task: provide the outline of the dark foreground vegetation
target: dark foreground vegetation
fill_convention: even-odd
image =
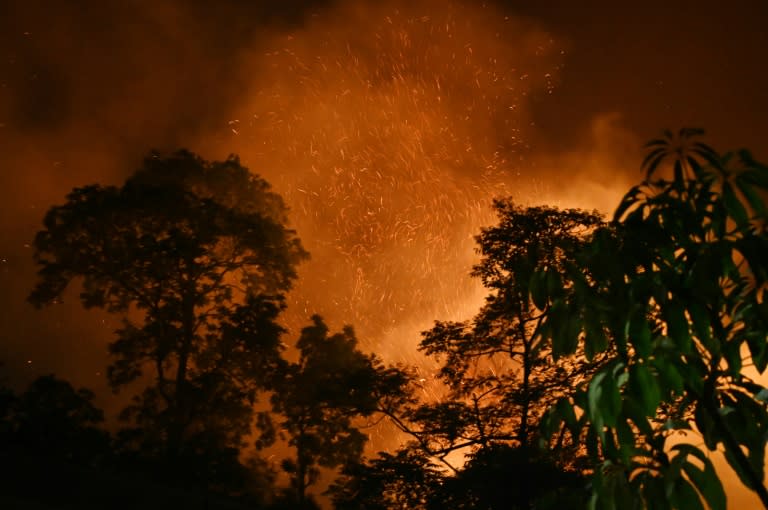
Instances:
[[[483,308],[465,322],[438,322],[422,336],[420,350],[435,360],[442,398],[426,398],[422,381],[410,367],[390,365],[360,350],[352,327],[333,333],[319,316],[311,317],[297,339],[290,339],[278,322],[298,264],[308,256],[287,223],[287,211],[280,197],[234,158],[212,164],[185,150],[166,157],[153,153],[122,187],[89,186],[72,190],[64,204],[50,209],[35,242],[39,279],[29,298],[38,307],[57,303],[70,283],[78,283],[83,306],[103,308],[124,319],[110,346],[109,381],[115,391],[131,392],[132,400],[120,415],[120,429],[107,431],[91,394],[51,375],[37,379],[23,392],[0,389],[0,452],[2,503],[8,508],[315,508],[321,492],[339,509],[655,508],[725,509],[727,497],[706,451],[719,449],[742,482],[768,506],[764,477],[768,390],[745,375],[745,367],[762,374],[768,364],[768,236],[766,232],[768,169],[744,151],[722,155],[697,141],[698,130],[683,130],[648,143],[644,182],[627,192],[610,222],[589,211],[519,206],[505,198],[494,202],[498,222],[477,235],[479,262],[471,271],[489,291]],[[408,439],[398,450],[363,456],[368,424],[384,423]]]

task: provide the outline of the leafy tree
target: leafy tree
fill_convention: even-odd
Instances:
[[[278,365],[281,328],[274,322],[283,307],[282,296],[295,277],[294,266],[306,256],[294,232],[286,228],[286,206],[263,179],[250,173],[234,156],[222,162],[208,162],[185,150],[166,157],[150,153],[143,165],[121,187],[94,185],[73,189],[65,204],[49,209],[35,243],[39,280],[29,299],[38,306],[58,302],[72,279],[82,281],[80,299],[85,307],[98,307],[123,316],[123,324],[109,348],[114,360],[109,369],[110,382],[116,391],[138,379],[149,384],[122,416],[133,421],[137,428],[123,435],[137,448],[190,467],[190,457],[201,459],[227,451],[232,459],[251,425],[253,400],[268,373]],[[213,466],[203,460],[207,470]]]
[[[537,429],[544,412],[562,396],[573,394],[574,388],[594,371],[600,359],[586,362],[581,355],[554,360],[553,352],[536,333],[547,311],[540,304],[538,287],[557,287],[566,292],[573,286],[567,276],[567,267],[592,234],[603,223],[599,214],[576,210],[559,210],[548,207],[519,207],[510,200],[497,200],[494,205],[499,218],[498,224],[482,230],[477,239],[481,259],[472,272],[490,292],[483,307],[473,319],[462,322],[439,322],[424,334],[419,349],[440,361],[438,376],[450,392],[442,401],[421,403],[412,398],[405,409],[389,413],[396,425],[416,439],[413,445],[394,456],[384,455],[354,468],[355,478],[349,471],[333,489],[335,502],[354,509],[356,497],[370,507],[433,508],[444,506],[462,508],[506,508],[513,503],[524,509],[545,496],[560,502],[557,488],[583,483],[572,469],[577,458],[573,438],[566,438],[566,429],[551,445],[557,450],[557,463],[537,451]],[[447,459],[455,451],[470,452],[470,461],[460,469]],[[451,476],[439,472],[428,458],[438,459],[453,472]],[[406,466],[404,457],[414,462]],[[540,279],[538,270],[545,271]]]
[[[462,467],[452,474],[436,465],[416,442],[393,453],[380,452],[378,456],[363,462],[345,466],[340,477],[329,490],[336,510],[383,509],[426,510],[447,508],[474,509],[585,508],[589,495],[583,475],[575,470],[563,469],[555,452],[549,453],[532,448],[517,447],[499,443],[475,450]]]
[[[560,396],[571,394],[574,388],[596,365],[574,356],[553,361],[553,353],[536,332],[546,312],[537,302],[538,287],[556,287],[567,292],[572,286],[567,277],[566,268],[576,251],[587,242],[592,231],[603,223],[599,215],[579,210],[560,210],[548,207],[519,207],[509,200],[497,200],[494,204],[499,220],[497,225],[483,229],[477,240],[481,259],[472,272],[490,292],[483,307],[472,320],[463,322],[439,322],[424,335],[419,349],[440,360],[439,377],[451,391],[445,401],[423,405],[410,413],[409,418],[418,428],[409,430],[416,434],[430,453],[441,456],[458,449],[488,447],[500,442],[523,447],[533,446],[539,419]]]
[[[109,435],[99,427],[103,421],[103,412],[93,405],[94,394],[90,390],[82,389],[75,390],[69,382],[58,379],[52,375],[36,378],[23,394],[19,395],[12,404],[10,421],[14,446],[29,452],[79,463],[92,463],[107,454],[109,445]]]
[[[312,325],[304,327],[296,345],[299,356],[298,361],[288,363],[273,383],[272,410],[278,414],[280,435],[295,452],[295,457],[283,460],[282,467],[290,475],[292,493],[299,507],[306,504],[308,488],[317,481],[320,467],[331,468],[354,463],[360,459],[367,436],[356,427],[356,419],[372,415],[393,399],[399,398],[406,379],[398,369],[383,367],[377,357],[359,352],[353,330],[347,326],[341,332],[330,335],[328,328],[319,316],[312,316]],[[276,433],[264,418],[263,437]]]
[[[576,471],[565,469],[560,465],[557,452],[548,453],[529,447],[512,446],[500,443],[477,450],[455,476],[445,478],[442,486],[433,497],[428,508],[436,510],[442,508],[468,509],[527,510],[531,508],[567,508],[573,510],[586,507],[588,496],[582,475]]]
[[[402,448],[393,453],[380,452],[376,458],[345,465],[342,470],[342,475],[329,489],[336,510],[388,510],[394,508],[406,510],[427,509],[434,501],[439,493],[444,476],[442,472],[424,453],[419,446]]]
[[[763,485],[768,419],[766,404],[768,390],[746,375],[746,367],[762,375],[768,363],[768,300],[768,238],[765,193],[768,188],[768,167],[755,161],[747,151],[721,155],[695,139],[702,131],[685,129],[648,143],[649,153],[645,160],[646,181],[628,191],[617,210],[610,228],[601,229],[579,255],[568,276],[574,281],[574,292],[566,293],[550,288],[539,297],[549,311],[539,331],[557,354],[572,354],[580,344],[589,357],[605,351],[610,343],[616,351],[611,360],[576,395],[561,403],[546,421],[553,426],[565,423],[575,430],[586,429],[589,449],[600,468],[595,471],[593,508],[639,507],[697,509],[725,509],[727,499],[708,455],[693,441],[680,434],[696,430],[709,450],[722,449],[728,462],[746,486],[755,491],[768,509],[768,493]],[[653,427],[652,419],[665,408],[678,412],[661,427]],[[668,169],[667,178],[658,176]]]

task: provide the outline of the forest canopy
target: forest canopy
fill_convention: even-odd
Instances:
[[[34,244],[39,277],[29,299],[40,307],[58,302],[70,284],[79,284],[81,305],[105,309],[122,320],[109,347],[111,387],[133,395],[117,429],[108,431],[91,392],[49,375],[36,380],[24,392],[0,389],[0,443],[11,460],[33,455],[36,463],[19,462],[19,477],[39,475],[41,466],[77,466],[59,497],[90,509],[75,494],[76,480],[97,479],[110,488],[129,475],[146,491],[181,502],[191,493],[213,508],[317,508],[322,491],[339,509],[366,508],[726,508],[726,496],[709,452],[720,451],[742,482],[768,507],[764,478],[768,391],[746,369],[762,374],[768,364],[768,305],[764,297],[768,276],[767,218],[768,168],[744,150],[723,154],[700,142],[700,130],[684,129],[648,143],[644,181],[629,190],[609,221],[594,212],[544,206],[524,207],[505,197],[493,202],[497,221],[476,235],[479,260],[471,270],[488,294],[476,315],[463,321],[438,321],[423,335],[418,349],[435,363],[435,383],[446,389],[440,399],[428,397],[413,367],[393,366],[361,348],[351,325],[334,334],[322,318],[314,315],[293,343],[280,319],[299,263],[308,256],[288,222],[288,210],[267,182],[241,165],[236,157],[213,163],[185,150],[166,156],[152,152],[122,187],[94,185],[73,189],[64,204],[50,208]],[[373,424],[385,424],[406,439],[399,448],[372,456],[365,448]],[[6,487],[12,496],[20,491],[8,477]],[[280,467],[270,460],[280,450]]]

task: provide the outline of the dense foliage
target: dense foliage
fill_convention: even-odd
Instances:
[[[725,509],[726,497],[708,451],[720,450],[745,486],[755,491],[768,509],[768,494],[763,484],[768,422],[768,390],[755,380],[768,366],[768,206],[768,169],[745,151],[722,155],[697,141],[698,130],[684,130],[649,143],[645,180],[626,194],[609,223],[593,212],[519,206],[509,199],[494,201],[498,222],[477,235],[479,261],[472,271],[489,292],[484,304],[471,320],[437,323],[423,334],[419,349],[435,362],[434,380],[427,380],[407,368],[386,366],[374,355],[361,352],[351,326],[335,333],[316,315],[289,348],[279,318],[298,263],[307,256],[294,232],[287,228],[286,208],[267,183],[241,166],[236,158],[210,163],[185,150],[165,158],[153,153],[122,187],[92,185],[72,191],[65,204],[51,209],[34,244],[41,272],[30,299],[38,306],[58,302],[73,279],[82,283],[80,298],[84,306],[104,308],[124,319],[110,348],[109,378],[114,388],[137,391],[117,434],[106,433],[92,393],[50,376],[37,379],[21,394],[0,385],[0,459],[21,466],[13,483],[49,464],[74,473],[61,486],[73,486],[77,477],[103,480],[105,489],[130,476],[145,477],[135,486],[158,496],[147,508],[187,505],[201,497],[206,508],[317,508],[321,474],[336,470],[339,475],[326,492],[338,509],[537,508]],[[407,440],[399,449],[364,457],[370,425],[388,423]],[[274,457],[289,480],[279,484]],[[69,499],[69,504],[90,508],[82,499]],[[424,383],[439,389],[425,398]]]
[[[272,410],[279,420],[277,435],[293,449],[296,454],[283,460],[282,467],[289,474],[292,493],[299,508],[305,503],[307,489],[317,481],[321,467],[332,468],[357,462],[361,457],[367,437],[355,424],[356,419],[368,417],[378,411],[387,401],[397,397],[406,383],[404,374],[396,369],[387,369],[374,355],[366,355],[357,349],[357,340],[351,327],[347,327],[337,334],[329,335],[328,328],[319,316],[313,316],[311,325],[304,328],[296,344],[300,359],[284,366],[272,384]],[[262,419],[261,424],[270,423],[261,436],[275,434],[269,419]]]
[[[547,312],[532,299],[532,286],[568,286],[566,267],[589,240],[593,231],[604,224],[597,213],[541,207],[521,207],[508,199],[494,201],[498,223],[481,231],[477,238],[480,261],[471,272],[490,292],[475,318],[462,322],[437,322],[431,330],[425,332],[419,348],[437,362],[436,379],[448,392],[438,401],[414,399],[398,409],[392,419],[413,441],[394,456],[384,453],[349,474],[334,489],[334,499],[341,507],[384,507],[395,504],[403,508],[527,508],[536,503],[566,504],[561,494],[567,488],[573,497],[567,504],[576,508],[585,497],[579,470],[586,468],[577,437],[569,436],[566,429],[550,443],[556,454],[550,455],[537,450],[538,429],[544,413],[563,396],[570,396],[602,363],[597,359],[587,362],[583,353],[559,358],[537,332]],[[405,481],[411,479],[421,488],[415,494]],[[430,459],[441,463],[442,472],[430,463]],[[546,270],[546,278],[539,280],[538,271]],[[414,474],[415,465],[422,465],[422,473]],[[408,467],[401,459],[408,459],[415,464]]]
[[[761,375],[768,364],[768,302],[764,299],[768,273],[768,242],[764,194],[768,187],[768,167],[756,162],[747,151],[722,155],[695,140],[700,131],[683,129],[676,137],[667,132],[664,139],[650,141],[646,180],[623,197],[610,228],[600,229],[569,270],[575,290],[540,289],[538,298],[550,311],[539,331],[559,353],[569,354],[580,345],[592,356],[612,346],[617,353],[575,396],[562,402],[552,416],[551,424],[565,423],[577,432],[585,427],[592,458],[600,467],[595,471],[593,505],[597,508],[628,508],[630,500],[637,507],[725,509],[725,494],[708,455],[700,447],[700,441],[674,432],[695,430],[708,450],[723,449],[728,462],[746,486],[755,491],[768,508],[768,495],[763,484],[768,421],[766,398],[768,391],[748,375],[748,370]],[[669,417],[662,424],[654,421],[662,414]],[[657,176],[668,169],[668,178]]]
[[[287,212],[280,197],[271,191],[264,180],[252,174],[234,157],[222,162],[208,163],[192,153],[181,151],[165,158],[153,153],[121,187],[93,185],[73,190],[64,205],[54,207],[45,215],[44,228],[35,238],[36,258],[40,266],[38,282],[29,299],[38,306],[58,302],[72,279],[82,282],[80,298],[85,307],[100,307],[121,316],[123,323],[109,349],[114,360],[107,373],[115,391],[137,381],[145,386],[121,416],[133,426],[121,432],[122,448],[143,457],[164,458],[175,466],[166,472],[196,477],[205,483],[227,484],[239,468],[238,454],[253,422],[253,402],[279,361],[281,327],[275,322],[284,305],[282,296],[295,277],[295,265],[306,256],[294,232],[286,228]]]

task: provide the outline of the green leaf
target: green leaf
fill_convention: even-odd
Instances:
[[[632,393],[640,402],[643,410],[647,416],[654,416],[661,400],[661,392],[655,377],[645,364],[635,364],[630,367],[629,387]]]
[[[684,381],[683,377],[678,370],[673,359],[668,359],[665,357],[657,357],[651,362],[658,373],[661,384],[665,389],[679,395],[683,394],[684,386]]]
[[[719,441],[720,441],[719,436],[716,431],[716,427],[714,421],[707,411],[703,403],[699,401],[694,411],[694,421],[704,441],[707,448],[713,452],[716,448]]]
[[[673,166],[674,177],[674,181],[677,186],[681,186],[685,183],[684,178],[681,161],[680,160],[676,160]]]
[[[617,382],[608,369],[604,369],[595,375],[590,383],[587,394],[588,400],[588,410],[591,418],[598,429],[598,432],[604,440],[602,426],[615,427],[617,417],[621,408],[621,398]],[[624,364],[619,364],[620,369]]]
[[[746,199],[748,204],[757,215],[764,218],[768,215],[765,203],[763,199],[757,191],[755,191],[750,181],[754,181],[749,174],[742,174],[736,183],[738,188]]]
[[[726,341],[722,346],[722,353],[727,362],[729,373],[734,376],[738,376],[741,372],[742,369],[741,342],[734,340]]]
[[[758,373],[762,374],[768,364],[768,343],[764,332],[749,332],[746,336],[747,342],[754,366]]]
[[[651,354],[651,330],[643,310],[639,310],[631,316],[629,324],[629,338],[637,353],[641,359],[647,359]]]
[[[704,306],[697,302],[691,302],[688,306],[688,311],[691,317],[696,335],[701,341],[710,351],[714,355],[718,355],[720,350],[719,343],[718,341],[712,342],[711,329],[708,311]]]
[[[720,158],[717,152],[712,148],[705,144],[700,142],[695,142],[692,147],[692,152],[701,157],[705,159],[711,166],[715,168],[719,168],[721,164]]]
[[[595,313],[592,313],[589,309],[585,311],[584,321],[585,331],[584,349],[586,358],[591,361],[595,355],[606,350],[608,346],[608,340],[603,325]]]
[[[768,279],[768,268],[767,264],[768,258],[768,239],[762,236],[755,236],[751,235],[740,238],[735,245],[739,252],[742,254],[749,264],[749,268],[759,285]]]
[[[626,212],[632,208],[641,201],[641,197],[643,194],[643,190],[638,186],[634,186],[625,195],[622,199],[613,216],[614,221],[621,221]]]
[[[575,414],[573,406],[566,398],[562,398],[556,403],[555,407],[558,417],[564,421],[573,434],[576,435],[578,431],[578,421]]]
[[[563,291],[563,284],[559,274],[557,271],[551,269],[546,272],[546,286],[548,297],[553,298],[562,295]]]
[[[565,306],[561,301],[557,301],[553,307],[551,322],[553,323],[552,342],[552,354],[555,360],[559,359],[562,355],[569,355],[575,352],[578,345],[578,341],[581,328],[581,321],[579,316],[574,313],[566,313]]]
[[[689,325],[685,315],[685,310],[679,302],[675,301],[669,301],[664,308],[663,312],[667,323],[668,335],[675,343],[682,353],[689,353],[692,346],[689,329]]]
[[[529,287],[532,301],[538,309],[542,310],[546,307],[548,299],[546,282],[547,276],[547,270],[540,270],[533,273],[530,279]]]
[[[681,510],[705,510],[705,509],[700,499],[699,495],[689,481],[681,477],[676,480],[672,494],[670,499],[672,504],[672,507]]]
[[[651,437],[654,433],[652,426],[646,414],[637,402],[630,400],[625,400],[623,410],[632,421],[640,432],[647,437]]]
[[[726,510],[726,495],[721,482],[710,460],[705,457],[698,457],[704,464],[704,470],[699,469],[698,467],[686,461],[682,467],[685,473],[699,492],[703,495],[706,503],[711,510]]]
[[[752,490],[756,489],[755,488],[752,483],[750,477],[744,469],[741,464],[729,449],[726,448],[724,454],[726,460],[731,467],[739,478],[743,485]]]
[[[598,424],[595,422],[593,427],[587,428],[587,434],[585,440],[585,445],[588,453],[593,460],[597,460],[601,458],[601,454],[598,447],[598,437],[596,429],[598,429]],[[602,429],[602,425],[600,425],[600,430]]]
[[[547,448],[549,444],[549,438],[550,438],[560,431],[563,420],[562,416],[555,407],[550,407],[541,418],[539,427],[541,431],[539,442],[542,448]]]
[[[618,419],[616,427],[616,432],[620,454],[624,463],[629,464],[632,457],[635,453],[635,436],[626,420],[622,419]]]
[[[743,228],[748,226],[748,218],[746,210],[741,202],[736,195],[730,183],[724,182],[722,190],[722,196],[725,207],[729,214],[734,220],[739,228]]]
[[[607,371],[603,370],[594,376],[590,382],[587,393],[588,405],[587,410],[591,419],[599,433],[602,435],[602,429],[605,422],[603,417],[601,408],[602,404],[604,388],[603,387],[603,381],[610,376]]]
[[[670,508],[667,494],[666,493],[664,483],[662,478],[657,476],[648,476],[642,487],[642,493],[645,504],[645,508],[656,510],[669,510]]]
[[[675,367],[682,377],[685,382],[685,387],[690,389],[694,394],[699,395],[704,391],[704,383],[708,373],[708,368],[704,362],[698,357],[687,357],[684,361],[673,356],[669,361],[674,362]]]
[[[614,435],[615,427],[607,427],[602,434],[602,448],[604,457],[608,459],[618,459],[620,456],[619,446]]]
[[[667,154],[667,147],[661,146],[650,151],[645,157],[641,164],[641,168],[646,169],[646,179],[650,179],[658,166],[663,160]],[[649,147],[653,145],[664,145],[662,144],[649,144],[645,147]],[[656,142],[660,142],[658,139]]]
[[[704,178],[705,175],[702,168],[700,163],[695,157],[688,156],[684,159],[692,170],[695,178],[700,179]]]
[[[647,148],[648,148],[656,146],[663,146],[665,147],[669,145],[669,140],[667,140],[659,138],[660,139],[654,139],[648,142],[642,147]]]
[[[749,393],[732,388],[726,394],[733,402],[734,412],[726,417],[728,427],[737,437],[742,444],[746,445],[751,455],[757,454],[760,460],[756,465],[756,469],[762,470],[762,457],[764,453],[766,439],[765,428],[768,423],[768,415],[764,404],[754,399]]]

